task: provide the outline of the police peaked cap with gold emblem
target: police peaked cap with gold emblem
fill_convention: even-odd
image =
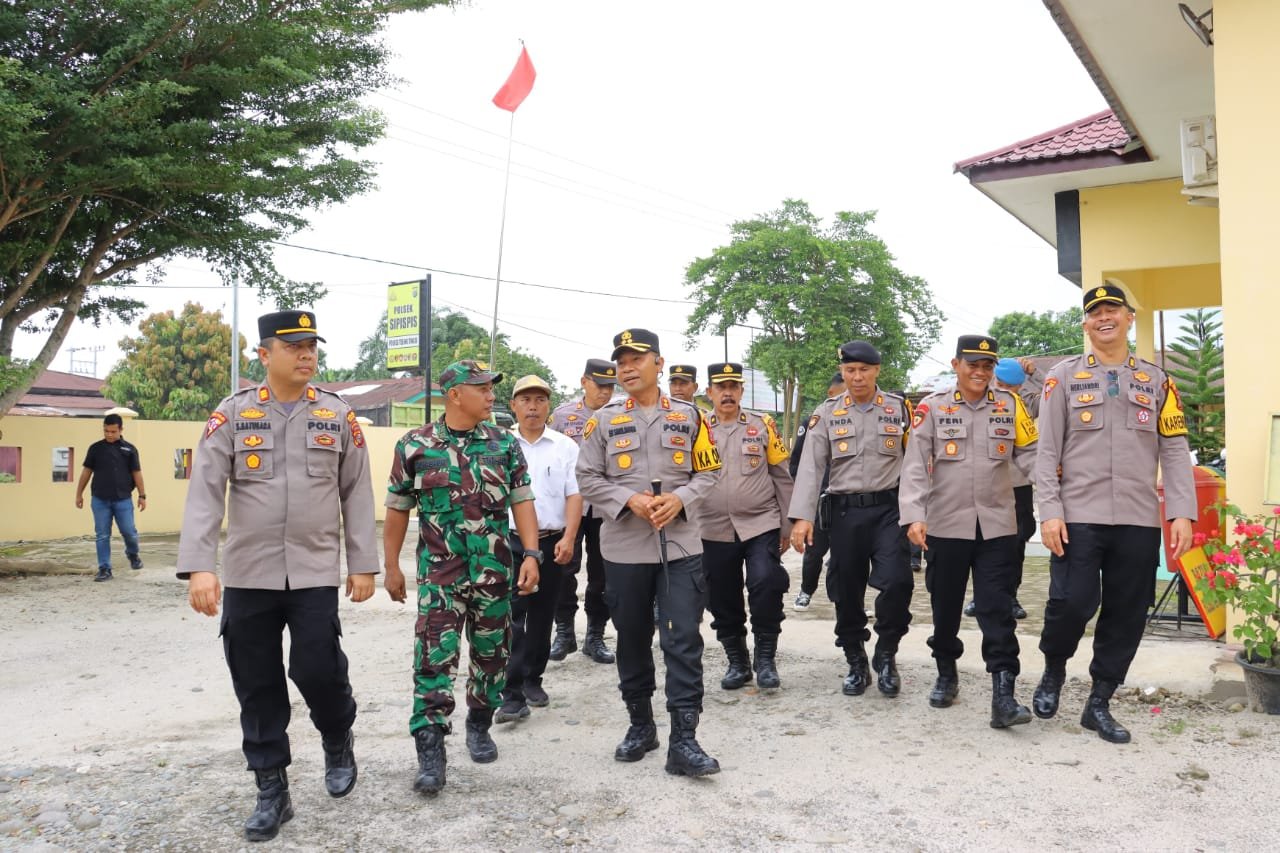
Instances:
[[[441,372],[438,383],[442,391],[447,391],[459,385],[481,385],[501,382],[503,374],[490,371],[485,363],[469,359],[455,362],[449,365]]]
[[[588,359],[585,366],[583,375],[599,385],[617,385],[616,365],[612,362],[602,359]]]
[[[690,365],[681,364],[669,366],[669,379],[679,379],[697,383],[697,367]]]
[[[652,352],[656,355],[660,355],[658,335],[648,330],[636,328],[623,331],[613,338],[614,348],[611,358],[616,361],[621,353],[628,351],[643,353]]]
[[[994,361],[999,361],[998,344],[994,338],[983,335],[963,335],[958,338],[956,352],[956,357],[972,362],[987,359]]]
[[[722,362],[708,365],[709,381],[714,384],[730,381],[742,383],[744,379],[743,364]]]
[[[880,365],[882,360],[880,352],[869,342],[860,340],[845,343],[838,349],[838,355],[842,364],[857,362],[872,365]]]
[[[322,342],[327,342],[316,332],[316,317],[313,311],[302,310],[285,310],[262,315],[258,319],[259,341],[275,337],[287,342],[294,342],[311,339],[316,339]]]
[[[1108,303],[1122,305],[1128,307],[1127,297],[1122,289],[1115,285],[1105,284],[1086,291],[1083,297],[1083,310],[1087,313],[1099,305]]]

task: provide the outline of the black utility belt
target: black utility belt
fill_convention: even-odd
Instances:
[[[537,533],[539,539],[555,536],[561,536],[564,532],[564,527],[559,529],[549,530],[541,530]]]
[[[831,493],[827,496],[832,502],[833,507],[840,508],[863,508],[897,501],[899,491],[897,487],[881,491],[861,493]]]

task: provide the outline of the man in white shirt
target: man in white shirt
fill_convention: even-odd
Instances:
[[[529,717],[530,706],[544,707],[550,700],[541,683],[549,657],[554,616],[565,565],[572,560],[577,532],[584,511],[575,473],[579,447],[572,439],[547,427],[551,387],[537,375],[527,375],[516,381],[510,406],[517,424],[511,429],[518,441],[531,477],[539,529],[539,556],[546,555],[538,585],[530,596],[512,596],[512,638],[502,705],[493,718],[499,724]],[[521,559],[526,553],[514,537],[511,541],[513,559]]]

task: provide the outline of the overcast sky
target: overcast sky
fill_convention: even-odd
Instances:
[[[375,330],[388,285],[434,269],[435,304],[462,310],[487,330],[493,301],[509,115],[490,103],[525,42],[539,74],[532,93],[515,115],[513,168],[507,214],[499,325],[517,345],[544,358],[562,384],[575,384],[587,357],[608,357],[614,333],[634,325],[657,331],[667,360],[705,365],[724,356],[724,339],[708,337],[686,347],[684,267],[729,241],[728,223],[774,209],[787,197],[803,199],[825,220],[836,210],[877,210],[875,229],[906,272],[926,279],[947,319],[940,342],[914,373],[918,377],[943,370],[959,334],[985,331],[994,316],[1011,311],[1062,310],[1078,304],[1080,290],[1057,275],[1054,250],[952,171],[952,163],[1089,115],[1106,106],[1041,3],[1028,0],[871,2],[715,0],[626,4],[581,0],[475,0],[462,7],[394,18],[387,35],[402,86],[369,99],[389,120],[388,137],[363,155],[378,164],[378,190],[312,216],[313,227],[289,242],[410,265],[398,267],[286,248],[277,249],[278,266],[287,276],[325,282],[330,295],[315,307],[331,367],[354,364],[358,341]],[[195,262],[170,263],[162,287],[132,290],[155,310],[179,310],[188,299],[231,316],[231,293]],[[134,330],[119,323],[99,329],[77,324],[51,367],[67,371],[72,347],[105,346],[97,358],[100,377],[119,356],[117,341]],[[239,331],[254,342],[257,314],[274,308],[241,291]],[[743,358],[750,330],[736,329],[729,335],[729,359]],[[41,340],[23,335],[15,348],[19,357],[34,357]],[[515,281],[604,295],[532,287]]]

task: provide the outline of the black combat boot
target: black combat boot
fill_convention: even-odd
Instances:
[[[1029,723],[1032,718],[1032,713],[1027,707],[1019,704],[1014,695],[1016,674],[1009,671],[992,672],[992,696],[990,724],[992,728],[1002,728]]]
[[[1036,716],[1042,719],[1052,719],[1058,711],[1061,690],[1065,681],[1065,662],[1046,662],[1046,668],[1033,696],[1033,709]]]
[[[671,732],[665,771],[671,774],[695,777],[715,774],[721,771],[717,761],[705,753],[696,740],[696,731],[699,719],[699,711],[684,709],[671,712]]]
[[[468,712],[465,725],[466,737],[466,744],[472,761],[478,763],[490,763],[496,760],[498,756],[498,752],[496,744],[489,733],[494,717],[494,708],[482,709],[470,708]]]
[[[265,770],[254,770],[258,792],[255,810],[245,823],[244,830],[246,839],[250,841],[267,841],[276,837],[281,825],[294,817],[288,786],[287,774],[284,768],[273,768]]]
[[[331,797],[339,798],[348,794],[355,786],[357,779],[357,766],[353,750],[353,733],[349,730],[338,737],[322,736],[322,744],[325,766],[325,787]]]
[[[630,701],[626,704],[630,719],[630,725],[622,741],[615,750],[615,759],[619,761],[632,762],[640,760],[648,752],[657,749],[659,745],[650,698]]]
[[[557,621],[555,635],[549,651],[549,660],[563,661],[569,653],[578,650],[573,623]]]
[[[737,690],[752,681],[753,676],[750,663],[750,656],[745,637],[740,636],[722,640],[728,663],[728,667],[720,683],[723,690]]]
[[[929,696],[929,704],[936,708],[946,708],[951,706],[957,697],[959,690],[957,666],[955,660],[945,659],[935,659],[939,675]]]
[[[611,664],[615,662],[615,656],[607,647],[604,642],[604,625],[588,625],[585,635],[582,649],[582,653],[594,661],[601,664]]]
[[[774,689],[780,687],[781,682],[776,666],[776,656],[779,634],[762,635],[758,634],[755,637],[755,644],[753,668],[757,678],[757,683],[760,688],[767,689]]]
[[[870,682],[869,664],[862,641],[845,647],[845,656],[850,668],[848,673],[843,682],[842,691],[845,695],[858,696],[864,693]]]
[[[429,725],[414,732],[415,743],[419,765],[419,769],[413,786],[415,791],[426,794],[436,794],[446,785],[446,755],[444,741],[446,730],[444,726],[436,725]]]
[[[896,652],[877,650],[872,658],[872,668],[877,676],[877,686],[879,691],[886,696],[895,697],[899,694],[901,685],[900,677],[896,665]]]
[[[1081,727],[1091,731],[1096,731],[1102,739],[1112,743],[1128,743],[1131,739],[1131,733],[1115,720],[1109,711],[1109,702],[1117,686],[1114,682],[1095,681],[1090,695],[1087,700],[1081,720]]]

